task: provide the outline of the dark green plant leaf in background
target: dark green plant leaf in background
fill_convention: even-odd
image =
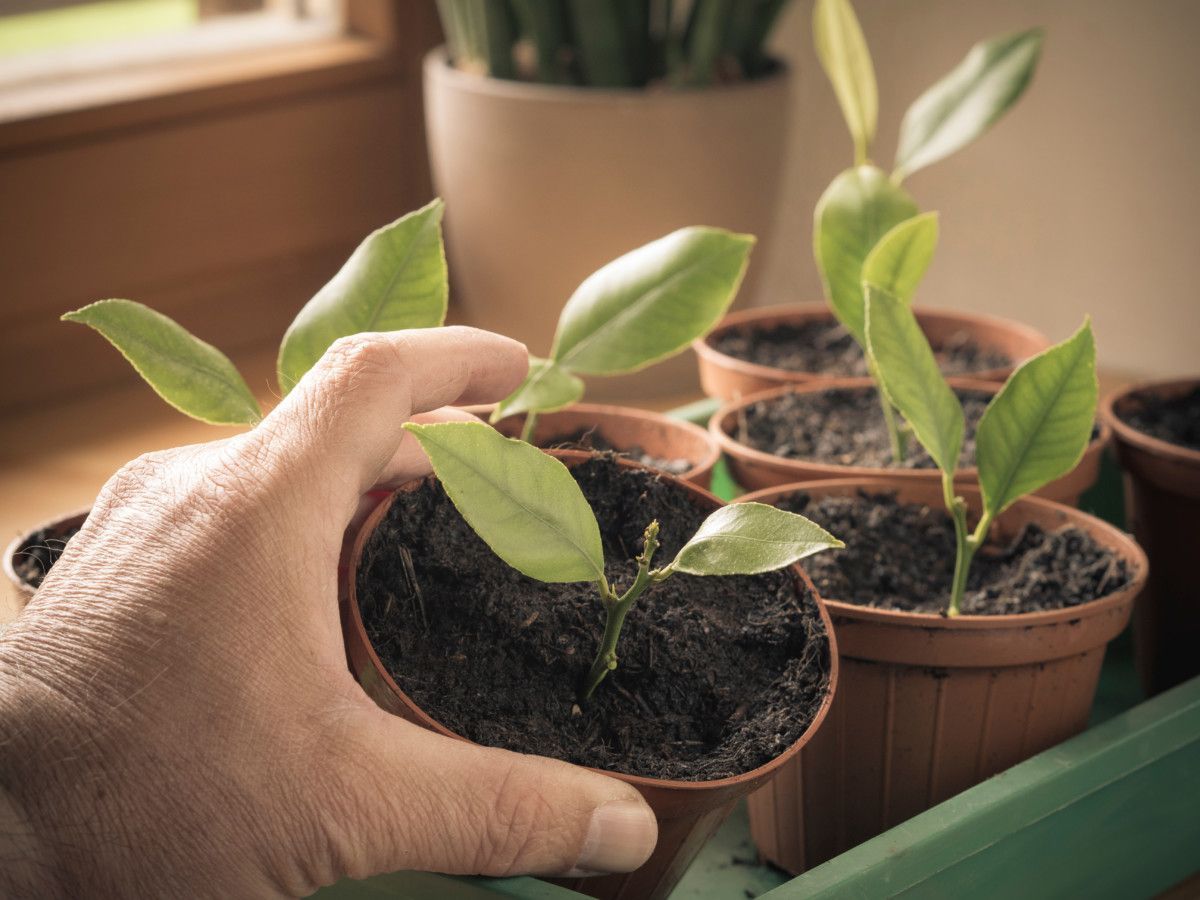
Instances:
[[[860,166],[842,172],[831,183],[818,202],[814,216],[814,254],[823,281],[826,297],[835,315],[860,344],[865,346],[865,318],[862,287],[864,262],[879,240],[896,225],[918,214],[917,205],[904,189],[894,185],[883,171],[873,166]]]
[[[862,269],[862,280],[910,304],[912,298],[932,259],[938,240],[938,213],[931,212],[915,216],[891,228],[879,241],[867,256]]]
[[[61,316],[63,320],[85,324],[97,331],[118,349],[147,383],[169,404],[187,415],[210,424],[256,424],[262,417],[261,408],[244,380],[230,360],[216,348],[194,336],[168,317],[136,302],[122,299],[106,299]]]
[[[867,290],[867,344],[882,388],[887,398],[905,419],[915,435],[942,471],[948,473],[955,472],[964,437],[964,415],[960,401],[942,376],[933,352],[912,311],[906,303],[893,295],[869,286]]]
[[[1098,396],[1094,339],[1089,320],[1073,336],[1021,364],[988,406],[976,429],[976,460],[985,509],[996,515],[1023,496],[1068,473],[1077,465],[1091,439]]]
[[[429,204],[372,233],[357,248],[335,276],[303,307],[284,335],[277,360],[280,391],[287,394],[336,339],[358,333],[436,327],[444,322],[448,296],[447,270],[440,227],[444,206],[440,199]]]
[[[713,327],[729,308],[743,277],[755,237],[707,227],[686,227],[623,255],[589,276],[569,299],[560,316],[551,357],[563,367],[580,374],[607,375],[634,371],[678,353]]]
[[[525,379],[517,389],[497,405],[490,418],[493,423],[505,417],[530,411],[548,412],[564,408],[578,401],[583,395],[585,387],[583,381],[551,361],[530,356],[530,369]]]
[[[855,165],[867,162],[871,143],[875,135],[878,111],[877,85],[871,57],[854,10],[848,0],[817,0],[814,9],[813,25],[815,46],[820,62],[834,89],[855,146]]]
[[[777,570],[822,550],[844,547],[843,543],[805,517],[759,503],[747,502],[728,505],[712,513],[679,552],[668,568],[695,575],[725,575],[754,574]]]
[[[546,582],[599,581],[603,576],[603,551],[598,525],[589,504],[568,469],[555,458],[522,441],[506,438],[484,423],[456,422],[422,425],[408,422],[404,427],[413,433],[430,459],[437,476],[464,519],[502,560],[527,576]]]
[[[1015,103],[1031,81],[1039,59],[1044,36],[1041,28],[1002,36],[975,45],[960,65],[929,89],[911,105],[902,122],[895,168],[898,180],[961,149],[983,133]]]

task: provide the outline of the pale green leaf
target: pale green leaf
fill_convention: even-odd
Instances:
[[[336,275],[302,308],[284,335],[277,363],[280,390],[286,395],[336,339],[353,334],[440,326],[444,321],[448,295],[447,271],[441,234],[442,200],[435,201],[370,234],[356,249]]]
[[[988,406],[976,429],[976,460],[985,509],[995,516],[1021,497],[1066,474],[1077,465],[1091,439],[1099,389],[1095,372],[1095,345],[1089,320],[1071,337],[1028,360],[1015,371]]]
[[[668,568],[695,575],[738,575],[755,574],[779,569],[822,550],[844,547],[843,543],[805,517],[759,503],[748,502],[728,505],[712,513],[679,552]]]
[[[892,227],[871,250],[863,264],[862,277],[864,282],[881,289],[910,304],[912,298],[932,259],[938,240],[938,213],[931,212],[916,216]]]
[[[814,9],[813,27],[816,50],[822,66],[833,87],[855,145],[855,163],[860,164],[866,161],[876,129],[878,110],[877,87],[872,61],[859,23],[849,0],[817,0]]]
[[[232,363],[222,352],[191,334],[171,319],[139,303],[122,299],[109,299],[96,302],[62,316],[62,320],[87,324],[115,346],[156,393],[172,406],[191,417],[210,424],[256,424],[262,417],[261,408],[244,380]]]
[[[959,399],[943,378],[932,350],[912,311],[903,300],[873,287],[867,287],[867,344],[882,388],[887,398],[905,419],[915,435],[942,471],[952,474],[956,468],[964,437],[964,413]]]
[[[577,402],[584,394],[584,382],[552,361],[531,356],[529,371],[524,381],[507,397],[498,404],[491,415],[490,421],[494,423],[505,417],[531,411],[540,413],[558,410]]]
[[[563,463],[523,441],[506,438],[484,423],[454,422],[424,425],[407,423],[404,427],[414,434],[431,461],[434,471],[464,519],[502,560],[527,576],[546,582],[600,581],[603,577],[603,550],[597,521],[579,486]]]
[[[918,209],[914,200],[901,188],[893,184],[884,172],[874,166],[860,166],[842,172],[831,183],[817,204],[814,217],[814,254],[822,279],[826,297],[835,315],[860,344],[865,346],[865,315],[863,307],[862,272],[864,262],[879,240],[895,226],[917,215]]]
[[[582,374],[607,375],[635,371],[680,352],[709,331],[726,312],[741,283],[755,237],[713,228],[688,226],[619,257],[589,276],[572,295],[561,314],[550,358],[571,371]]]
[[[902,178],[957,151],[981,135],[1017,101],[1029,84],[1039,59],[1044,35],[1040,28],[998,37],[975,45],[957,67],[918,98],[907,111],[901,126],[895,169],[897,178]]]

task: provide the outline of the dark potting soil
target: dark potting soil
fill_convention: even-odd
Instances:
[[[880,468],[933,468],[935,464],[921,445],[910,435],[905,460],[898,464],[893,462],[890,442],[878,395],[873,389],[833,389],[815,393],[787,393],[748,405],[733,434],[736,440],[755,449],[781,457],[811,460],[831,464]],[[991,397],[982,392],[958,391],[966,421],[966,433],[959,465],[973,466],[975,428]]]
[[[1200,450],[1200,385],[1187,393],[1174,397],[1163,397],[1150,392],[1138,396],[1138,404],[1126,414],[1121,415],[1122,420],[1134,428],[1158,439],[1193,450]]]
[[[955,560],[955,541],[952,520],[944,510],[897,502],[893,493],[814,499],[803,491],[777,501],[779,507],[808,516],[844,541],[846,549],[817,555],[804,563],[821,596],[872,607],[934,614],[946,611]],[[1071,607],[1099,599],[1125,586],[1132,579],[1124,560],[1080,529],[1070,526],[1051,533],[1030,522],[1009,543],[989,542],[975,556],[961,607],[962,613],[984,615],[1026,613]]]
[[[76,526],[66,529],[42,529],[34,532],[14,555],[13,568],[18,577],[26,584],[36,589],[40,586],[45,577],[64,551],[68,541],[79,532],[80,527]]]
[[[577,429],[573,432],[557,435],[541,443],[544,449],[576,449],[603,452],[612,452],[646,466],[678,476],[690,470],[694,465],[693,461],[683,458],[669,459],[652,455],[639,445],[622,448],[615,447],[597,427]]]
[[[720,352],[745,361],[790,371],[820,373],[827,376],[845,377],[868,375],[865,358],[858,344],[844,327],[832,320],[819,320],[800,323],[782,323],[770,327],[750,326],[730,330],[712,338],[712,345]],[[962,375],[1013,366],[1014,360],[1003,352],[980,346],[963,330],[934,348],[943,374]]]
[[[829,645],[813,597],[785,571],[753,577],[700,577],[677,575],[646,592],[629,611],[618,646],[619,665],[580,708],[575,695],[599,645],[604,615],[592,584],[540,584],[505,565],[466,525],[438,483],[427,482],[415,492],[399,496],[367,544],[356,576],[361,611],[372,643],[399,686],[434,719],[475,742],[643,776],[683,780],[712,780],[747,772],[778,756],[804,732],[821,704],[829,681]],[[657,560],[670,560],[705,516],[682,491],[650,472],[620,468],[608,457],[598,457],[572,470],[600,520],[610,584],[629,584],[645,525],[656,517],[662,526]]]

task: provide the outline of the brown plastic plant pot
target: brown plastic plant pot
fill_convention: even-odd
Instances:
[[[829,380],[834,377],[818,371],[798,371],[758,364],[722,353],[715,348],[716,340],[731,331],[768,329],[781,324],[800,325],[816,321],[833,322],[833,314],[824,302],[763,307],[730,313],[705,337],[692,342],[698,358],[701,385],[706,395],[728,401],[773,388]],[[915,312],[922,329],[936,349],[957,334],[966,333],[982,348],[1003,352],[1018,363],[1048,348],[1051,343],[1042,333],[1021,322],[980,314],[915,307]],[[962,377],[978,381],[1002,384],[1015,367],[1010,367],[964,373]]]
[[[648,861],[634,873],[561,880],[564,885],[593,897],[627,900],[659,900],[666,897],[705,843],[724,820],[736,802],[764,784],[777,771],[788,764],[817,731],[829,709],[838,674],[837,654],[828,613],[818,600],[822,624],[830,638],[830,678],[828,691],[810,726],[787,751],[757,769],[735,777],[705,782],[690,782],[648,778],[609,771],[600,772],[635,786],[655,812],[659,829],[658,845]],[[350,669],[378,706],[436,733],[461,740],[467,740],[430,717],[400,689],[380,661],[364,629],[357,599],[355,577],[365,544],[394,500],[395,494],[376,508],[354,535],[348,535],[348,564],[340,578],[340,599],[343,627]],[[724,505],[719,499],[687,482],[663,474],[691,496],[699,507],[709,511]],[[592,458],[594,454],[578,451],[550,451],[570,468]],[[811,582],[799,566],[791,567],[797,582],[812,590]],[[401,487],[396,493],[415,490],[423,483],[421,479]],[[620,465],[642,468],[622,459]]]
[[[1152,695],[1200,674],[1200,596],[1195,569],[1197,552],[1200,548],[1200,452],[1161,440],[1135,429],[1123,419],[1148,397],[1172,397],[1189,392],[1200,383],[1200,377],[1138,384],[1119,390],[1105,398],[1101,410],[1102,419],[1114,430],[1116,456],[1125,472],[1125,489],[1128,524],[1153,562],[1146,595],[1134,614],[1135,660],[1143,686]]]
[[[839,599],[827,599],[842,663],[838,691],[825,727],[749,801],[752,837],[763,856],[792,873],[799,873],[852,848],[981,781],[1082,731],[1087,725],[1107,644],[1125,628],[1149,567],[1142,549],[1121,530],[1077,510],[1041,499],[1027,497],[997,518],[993,534],[1001,539],[1013,537],[1025,523],[1035,522],[1047,529],[1076,525],[1126,561],[1134,578],[1126,588],[1093,602],[1059,610],[1017,615],[947,617],[858,606]],[[800,489],[815,497],[855,495],[861,489],[896,491],[899,499],[942,509],[942,495],[935,485],[870,479],[842,479],[794,485],[748,495],[741,499],[772,503]],[[974,516],[979,512],[979,492],[962,491]]]
[[[80,527],[90,512],[90,507],[42,523],[14,539],[5,549],[3,557],[3,571],[10,585],[10,595],[16,611],[21,610],[36,593],[36,588],[18,574],[16,566],[19,560],[33,543],[35,535],[42,533],[52,536],[63,535]]]
[[[921,469],[881,468],[841,465],[813,460],[786,458],[758,450],[736,440],[733,436],[739,417],[750,404],[791,393],[815,393],[827,390],[846,389],[875,392],[876,388],[870,377],[832,380],[772,389],[724,404],[710,419],[709,431],[725,455],[734,480],[746,490],[760,490],[782,485],[839,478],[882,478],[905,484],[940,484],[940,473],[936,468]],[[1036,496],[1073,506],[1078,505],[1079,499],[1098,479],[1103,452],[1112,434],[1109,428],[1102,420],[1098,422],[1099,433],[1088,445],[1078,465],[1070,472],[1039,490]],[[951,378],[947,381],[955,388],[993,394],[999,390],[999,385],[963,378]],[[977,470],[973,466],[959,469],[955,477],[956,484],[970,486],[978,483]]]

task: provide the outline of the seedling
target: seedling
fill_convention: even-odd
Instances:
[[[604,376],[633,372],[682,352],[697,338],[707,333],[727,311],[743,278],[755,237],[707,227],[687,227],[640,247],[603,266],[583,281],[562,309],[548,360],[531,356],[529,373],[525,381],[496,407],[490,419],[494,423],[507,416],[526,412],[521,439],[531,440],[539,413],[562,409],[583,397],[584,385],[580,375]]]
[[[1043,34],[1041,28],[997,37],[975,45],[956,68],[921,95],[907,110],[901,125],[898,147],[891,176],[870,162],[870,152],[877,121],[877,88],[872,60],[850,0],[817,0],[814,11],[814,36],[818,55],[836,95],[854,143],[854,166],[837,175],[818,202],[814,216],[814,253],[827,299],[835,316],[862,348],[866,351],[864,278],[880,284],[881,274],[872,268],[888,264],[873,256],[880,239],[918,214],[917,203],[901,185],[907,176],[963,148],[982,134],[1016,102],[1030,82],[1040,56]],[[902,461],[906,451],[906,437],[885,397],[880,397],[895,460]],[[907,237],[928,241],[928,225]],[[893,292],[905,297],[903,286],[896,285]],[[902,249],[905,242],[897,240],[892,249]]]
[[[993,520],[1017,500],[1072,470],[1081,458],[1092,433],[1098,390],[1095,369],[1095,346],[1088,319],[1074,335],[1022,364],[989,403],[975,431],[975,457],[982,500],[982,513],[974,530],[968,531],[966,502],[954,492],[954,476],[965,433],[964,414],[960,401],[942,376],[931,348],[908,304],[891,292],[868,283],[863,286],[866,300],[866,337],[869,352],[886,398],[902,415],[940,470],[944,501],[956,529],[956,560],[947,615],[958,616],[973,556],[986,541]]]
[[[441,232],[442,201],[435,201],[370,234],[358,247],[335,276],[300,311],[283,336],[277,362],[279,392],[285,396],[337,338],[361,332],[433,327],[443,324],[447,306],[448,284]],[[210,424],[256,424],[262,417],[261,406],[227,355],[189,333],[172,319],[134,301],[108,298],[63,315],[63,320],[85,323],[108,339],[166,402],[187,415]]]
[[[436,475],[463,518],[502,560],[527,576],[548,583],[593,582],[605,617],[605,629],[597,654],[580,687],[579,698],[586,701],[618,663],[617,644],[628,611],[647,590],[680,572],[696,575],[749,575],[780,569],[821,550],[845,546],[806,518],[758,503],[732,504],[712,513],[668,565],[653,569],[653,558],[658,546],[659,522],[651,521],[645,529],[635,577],[627,587],[614,587],[607,579],[598,521],[578,485],[562,462],[522,441],[506,438],[484,423],[458,422],[426,425],[406,424],[431,460]]]

